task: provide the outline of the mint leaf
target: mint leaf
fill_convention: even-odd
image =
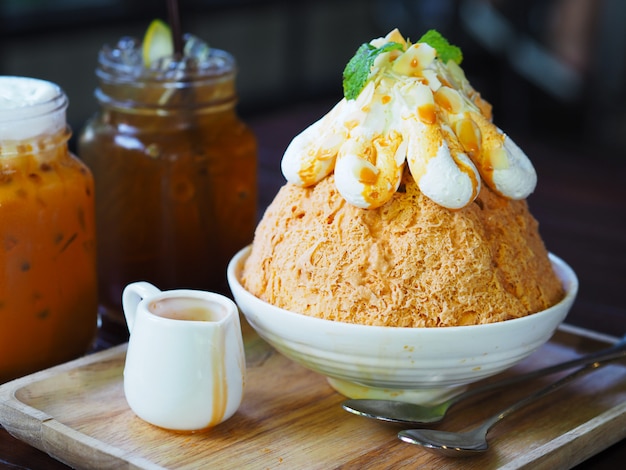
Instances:
[[[363,43],[359,48],[355,54],[350,60],[343,71],[343,85],[344,95],[348,100],[356,98],[366,83],[371,65],[368,59],[370,54],[375,48],[369,44]]]
[[[365,86],[369,77],[370,70],[373,65],[376,58],[379,54],[393,50],[403,50],[402,44],[391,42],[377,48],[368,43],[362,44],[346,66],[343,73],[343,85],[344,95],[348,100],[355,99],[360,93]]]
[[[438,31],[431,29],[422,36],[418,42],[427,44],[435,49],[440,60],[445,64],[450,60],[454,61],[455,63],[460,64],[463,58],[461,49],[458,47],[450,44]]]

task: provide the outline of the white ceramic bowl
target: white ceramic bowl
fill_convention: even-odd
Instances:
[[[288,311],[264,302],[243,288],[239,281],[243,264],[251,250],[247,246],[232,258],[227,271],[228,281],[236,302],[248,321],[258,334],[281,353],[296,362],[327,377],[331,386],[349,398],[382,398],[425,403],[438,402],[457,392],[460,387],[503,371],[521,361],[547,342],[564,319],[574,301],[578,288],[578,280],[573,270],[562,260],[550,253],[550,259],[557,274],[562,281],[566,294],[562,301],[548,309],[522,318],[484,325],[437,328],[410,328],[358,325],[325,320]]]

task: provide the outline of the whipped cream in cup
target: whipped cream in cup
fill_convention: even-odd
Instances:
[[[44,80],[25,77],[9,76],[0,76],[0,142],[23,141],[30,140],[43,135],[55,134],[66,127],[66,110],[68,103],[66,96],[58,85]]]

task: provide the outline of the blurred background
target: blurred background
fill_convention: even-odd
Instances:
[[[314,0],[284,1],[258,0],[180,0],[183,29],[206,40],[211,46],[232,51],[239,63],[240,112],[246,117],[302,102],[324,99],[334,101],[341,96],[341,75],[343,68],[360,44],[396,28],[415,41],[428,29],[436,28],[462,49],[465,55],[464,68],[472,84],[494,105],[496,123],[513,135],[531,133],[536,138],[562,141],[566,144],[596,145],[624,157],[626,146],[626,42],[626,3],[622,0]],[[113,44],[124,34],[141,38],[153,17],[167,19],[166,1],[124,0],[0,0],[0,74],[39,77],[60,84],[70,97],[69,120],[76,133],[96,108],[94,71],[98,52],[104,43]]]

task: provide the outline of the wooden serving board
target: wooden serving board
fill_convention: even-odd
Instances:
[[[14,436],[46,452],[53,457],[75,468],[158,468],[323,469],[426,468],[449,469],[475,469],[516,468],[548,469],[569,468],[626,437],[626,362],[616,362],[587,375],[508,418],[490,432],[490,452],[480,456],[463,459],[439,457],[397,439],[398,425],[374,421],[347,413],[340,406],[344,398],[333,390],[323,377],[307,370],[273,351],[247,327],[244,331],[248,368],[244,400],[239,410],[231,419],[206,432],[194,434],[173,433],[150,425],[137,418],[127,405],[123,392],[122,373],[127,345],[122,345],[10,382],[0,387],[0,423]],[[572,358],[607,346],[614,338],[563,325],[545,346],[506,374],[515,374]],[[555,377],[509,388],[500,394],[480,397],[468,404],[458,404],[438,429],[466,430]]]

